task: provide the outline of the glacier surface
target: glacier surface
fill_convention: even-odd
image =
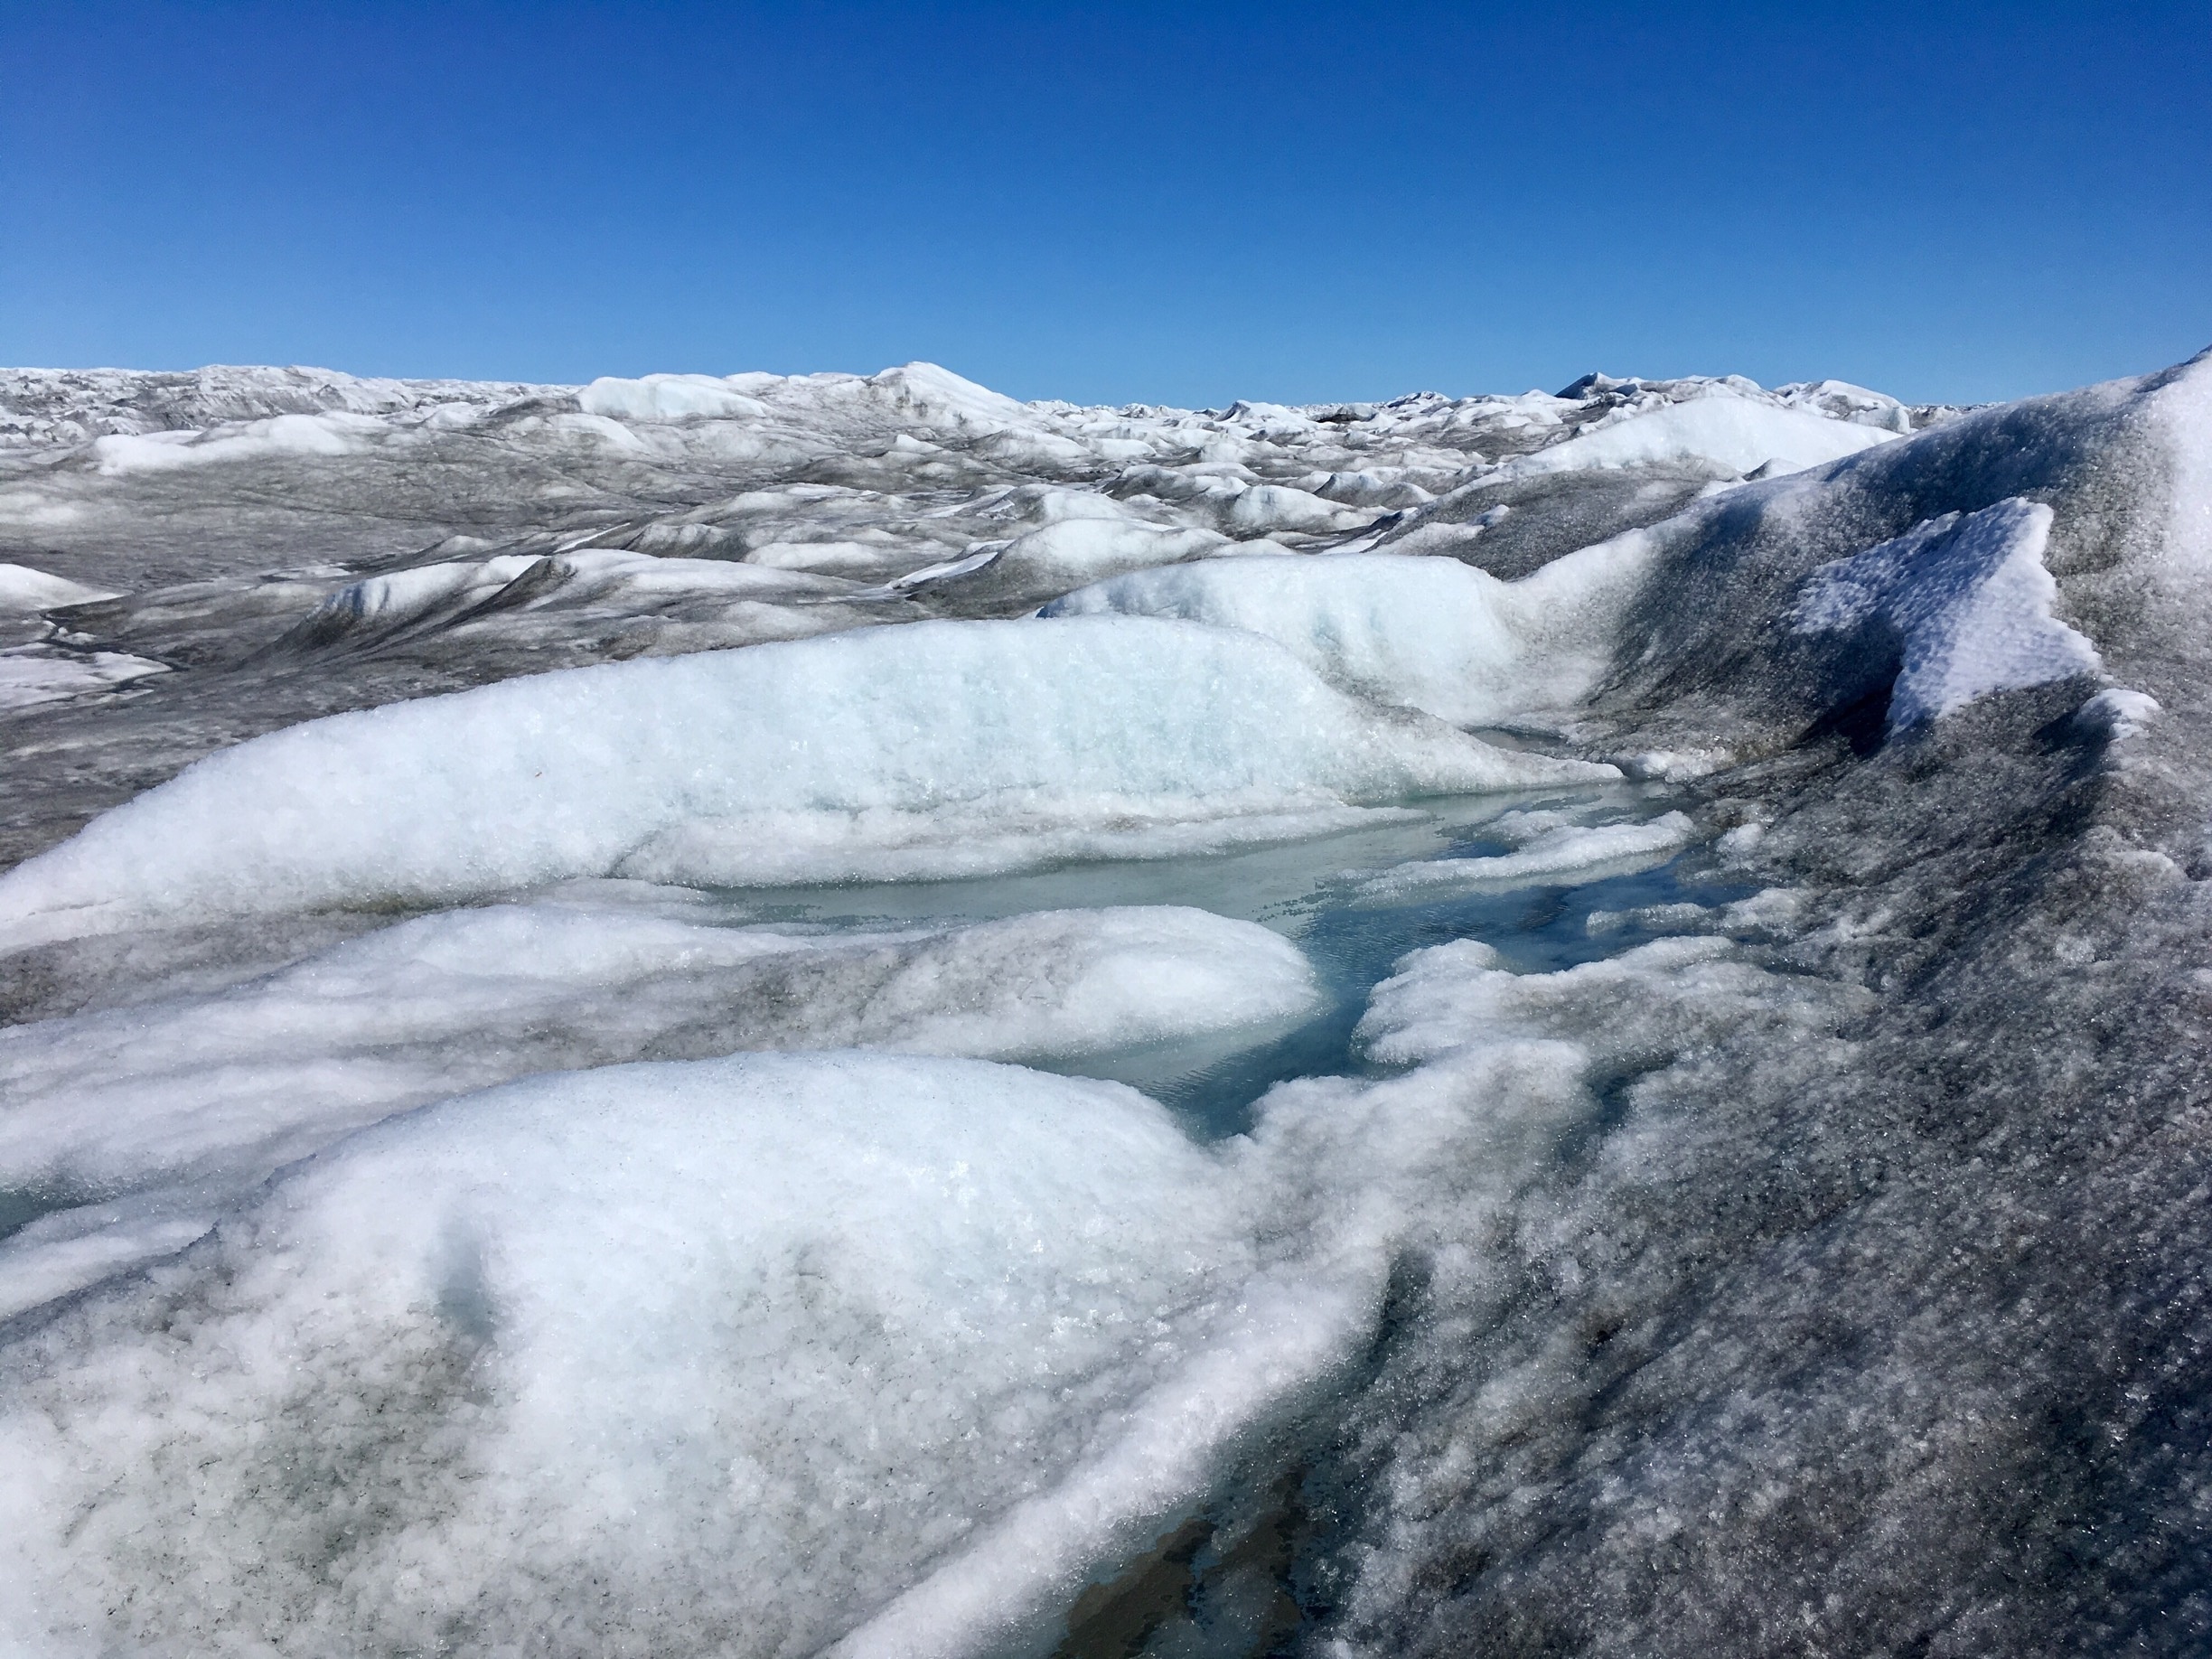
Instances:
[[[1557,393],[1202,410],[1015,401],[927,363],[868,375],[657,374],[580,387],[358,379],[317,369],[0,370],[0,1649],[10,1653],[1308,1655],[2203,1653],[2212,1643],[2207,1110],[2212,1048],[2212,355],[2153,375],[1994,408],[1914,407],[1848,383],[1586,378]]]

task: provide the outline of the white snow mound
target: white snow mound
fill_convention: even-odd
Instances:
[[[1610,661],[1618,618],[1649,567],[1649,538],[1639,530],[1568,556],[1512,583],[1450,558],[1376,553],[1314,558],[1234,557],[1120,577],[1074,592],[1044,608],[1046,617],[1115,614],[1172,617],[1258,633],[1278,642],[1322,675],[1364,696],[1416,708],[1456,724],[1477,726],[1534,710],[1567,708],[1593,689]]]
[[[9,1525],[0,1531],[0,1648],[46,1653],[172,1644],[207,1651],[242,1627],[287,1651],[351,1652],[526,1647],[555,1630],[573,1651],[813,1653],[980,1536],[981,1558],[953,1583],[955,1607],[900,1613],[901,1653],[1022,1614],[1042,1589],[1070,1595],[1102,1551],[1199,1486],[1226,1439],[1336,1361],[1369,1311],[1366,1298],[1270,1293],[1223,1158],[1187,1141],[1162,1108],[1128,1088],[969,1062],[837,1054],[621,1068],[520,1083],[374,1129],[295,1173],[181,1261],[71,1309],[47,1342],[8,1352],[0,1426]],[[992,1554],[989,1522],[1017,1513],[1025,1547]]]
[[[1705,463],[1729,473],[1746,473],[1775,462],[1775,472],[1796,471],[1836,460],[1899,436],[1896,431],[1832,417],[1818,412],[1719,394],[1620,413],[1595,423],[1564,442],[1505,462],[1482,480],[1486,483],[1565,471],[1662,464]]]
[[[119,1193],[159,1177],[261,1179],[274,1167],[393,1112],[523,1075],[650,1058],[702,1058],[744,1049],[861,1047],[1003,1059],[1059,1057],[1293,1018],[1310,1011],[1320,995],[1311,968],[1296,945],[1265,927],[1179,906],[1043,912],[963,926],[808,936],[713,925],[681,914],[558,903],[485,907],[419,917],[351,941],[272,975],[222,991],[0,1029],[0,1189]],[[0,1317],[6,1306],[18,1237],[0,1244]]]
[[[439,901],[573,877],[616,875],[713,886],[972,873],[1111,851],[1131,856],[1337,825],[1360,803],[1617,776],[1615,769],[1500,751],[1439,725],[1369,708],[1329,688],[1281,646],[1245,633],[1146,618],[1097,617],[1044,622],[919,623],[736,651],[582,668],[305,723],[209,757],[0,878],[0,949],[126,925],[134,920],[372,903]]]
[[[704,374],[654,374],[633,380],[602,377],[582,389],[576,397],[580,408],[586,414],[630,421],[654,422],[706,417],[718,418],[766,417],[767,407],[757,398],[738,392],[729,382]]]
[[[100,473],[114,475],[291,455],[339,456],[359,453],[389,427],[373,417],[334,412],[319,414],[284,414],[210,431],[189,429],[98,437],[90,447]]]

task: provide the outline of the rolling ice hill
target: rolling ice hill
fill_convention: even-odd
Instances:
[[[1849,384],[1584,379],[1559,393],[1198,411],[1017,402],[924,363],[870,376],[663,375],[572,387],[361,380],[316,370],[0,370],[0,1648],[31,1654],[157,1651],[950,1654],[2199,1653],[2210,1645],[2212,1149],[2212,354],[2160,374],[1989,408],[1914,408]]]

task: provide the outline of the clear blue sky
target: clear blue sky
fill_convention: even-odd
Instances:
[[[660,370],[861,370],[924,357],[1018,396],[1189,404],[1556,387],[1580,373],[1745,372],[1765,382],[1836,375],[1923,399],[1991,399],[2147,370],[2212,344],[2212,5],[0,5],[0,362],[52,365],[309,362],[368,373],[568,380]]]

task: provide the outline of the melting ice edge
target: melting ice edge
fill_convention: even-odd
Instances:
[[[306,369],[0,373],[0,1652],[1313,1654],[2204,1652],[2211,1645],[2210,1129],[2212,354],[2158,375],[1987,408],[1912,408],[1855,386],[1587,378],[1561,394],[1202,411],[1015,402],[926,364],[867,376],[660,376],[567,387],[362,380]]]

